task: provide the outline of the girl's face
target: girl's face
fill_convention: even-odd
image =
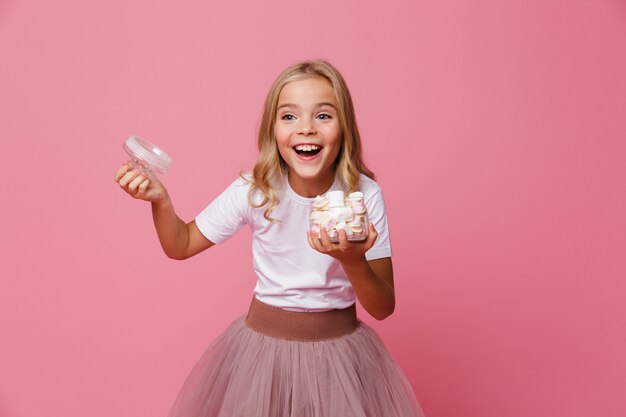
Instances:
[[[323,78],[314,77],[290,82],[283,87],[279,96],[275,126],[275,135],[280,155],[289,167],[288,177],[290,185],[295,192],[306,197],[313,197],[328,191],[334,180],[334,164],[341,146],[341,131],[338,118],[337,104],[331,84]]]

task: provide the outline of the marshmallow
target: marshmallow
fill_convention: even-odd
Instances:
[[[368,231],[367,222],[368,222],[366,209],[364,205],[363,193],[359,192],[350,193],[346,198],[344,191],[330,191],[324,196],[317,196],[311,204],[310,225],[310,229],[319,237],[321,237],[321,230],[324,228],[332,242],[338,242],[338,230],[345,230],[347,236],[349,241],[361,241],[367,239]]]
[[[345,205],[345,195],[343,191],[330,191],[326,193],[326,198],[328,199],[329,205],[331,208],[336,207],[344,207]]]
[[[328,205],[329,204],[328,199],[325,198],[320,196],[317,196],[313,202],[313,206],[316,210],[320,210],[325,209]]]
[[[345,222],[341,222],[336,225],[336,230],[345,230],[346,234],[348,238],[353,236],[353,231],[350,226],[346,223]]]

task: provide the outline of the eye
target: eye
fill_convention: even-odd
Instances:
[[[286,114],[282,116],[281,115],[281,120],[286,120],[291,121],[289,120],[294,120],[295,117],[291,114]]]
[[[326,113],[322,113],[317,116],[317,117],[323,120],[330,119],[332,119],[332,116],[330,114]]]

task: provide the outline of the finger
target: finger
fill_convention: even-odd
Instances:
[[[121,178],[117,181],[122,188],[126,187],[131,180],[135,177],[135,173],[131,170],[130,170],[123,174]]]
[[[311,242],[313,245],[314,249],[322,253],[325,253],[326,251],[321,241],[321,230],[319,236],[317,233],[311,232],[310,231]]]
[[[127,172],[126,172],[118,182],[119,183],[121,187],[126,188],[131,181],[138,175],[139,175],[139,172],[135,170],[131,170]]]
[[[376,236],[378,236],[378,233],[373,223],[370,223],[369,225],[370,233]]]
[[[327,252],[328,251],[332,250],[332,243],[325,227],[321,227],[321,236],[319,240],[323,251]]]
[[[114,179],[117,183],[119,180],[129,169],[128,165],[125,163],[119,168],[118,169],[114,175]]]
[[[342,229],[338,231],[339,239],[339,246],[341,249],[345,249],[347,248],[349,244],[346,231],[344,230],[346,229]]]
[[[131,181],[128,187],[129,191],[136,192],[136,191],[141,183],[146,179],[143,174],[139,174]]]
[[[368,237],[366,242],[369,243],[373,244],[376,240],[378,236],[378,233],[375,228],[373,223],[369,223],[369,230]]]
[[[150,179],[146,179],[139,185],[138,190],[138,194],[144,194],[146,191],[150,183]]]
[[[319,240],[315,237],[313,236],[313,232],[309,230],[308,232],[307,230],[307,240],[312,249],[319,251],[314,242]]]

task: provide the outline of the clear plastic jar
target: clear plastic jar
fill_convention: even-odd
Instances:
[[[344,191],[328,191],[325,196],[320,196],[316,197],[311,206],[310,221],[310,229],[319,237],[321,237],[321,230],[326,229],[331,242],[335,243],[339,242],[339,230],[345,230],[348,241],[363,241],[368,237],[369,229],[369,221],[366,209],[364,203],[363,194],[360,192],[351,193],[346,199]]]
[[[150,171],[164,174],[169,170],[172,160],[163,150],[146,140],[134,135],[132,135],[124,142],[123,147],[134,163],[141,171],[150,170]]]

